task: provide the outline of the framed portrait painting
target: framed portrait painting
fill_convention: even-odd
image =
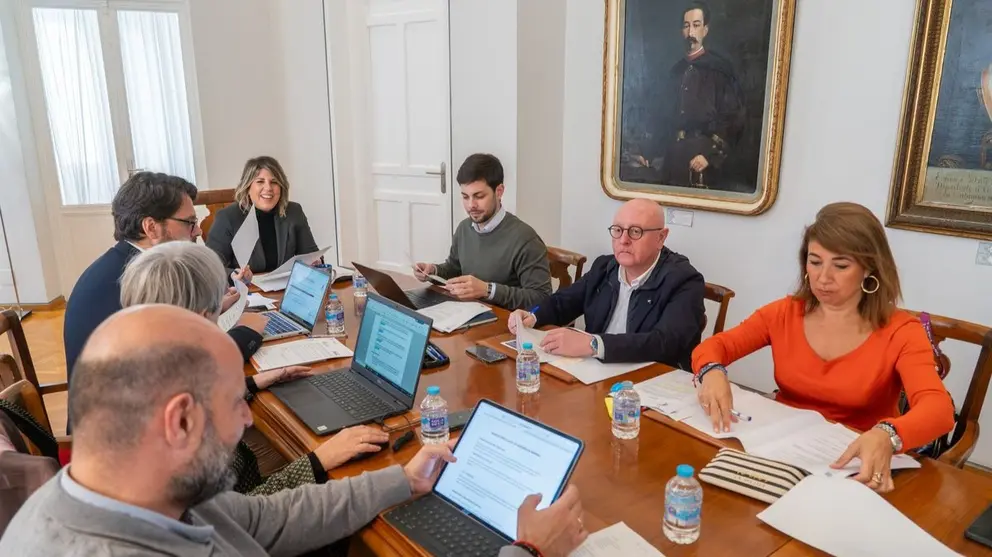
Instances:
[[[608,196],[619,199],[646,198],[668,205],[744,214],[759,214],[771,206],[777,194],[796,0],[711,0],[705,1],[605,0],[604,93],[601,167],[603,187]]]
[[[984,0],[919,0],[910,57],[900,133],[887,219],[888,226],[927,232],[992,240],[992,2]]]

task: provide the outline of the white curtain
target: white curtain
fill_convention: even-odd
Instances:
[[[195,183],[195,175],[186,86],[182,55],[179,21],[177,13],[141,11],[119,11],[118,16],[125,83],[136,168],[176,175]]]
[[[48,115],[60,185],[64,205],[97,204],[110,202],[119,186],[119,178],[100,37],[98,15],[95,10],[55,9],[37,8],[32,10]]]

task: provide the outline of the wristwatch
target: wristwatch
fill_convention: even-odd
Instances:
[[[599,352],[599,343],[598,339],[594,336],[592,336],[590,342],[590,346],[593,352],[594,356],[598,354]]]
[[[492,282],[488,284],[488,288],[487,297],[488,299],[493,300],[495,296],[496,286],[496,282]]]
[[[878,422],[875,428],[885,431],[889,436],[894,455],[901,452],[903,448],[903,443],[901,438],[892,424],[888,422]]]

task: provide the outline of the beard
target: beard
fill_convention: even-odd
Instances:
[[[469,215],[473,222],[480,224],[484,223],[490,220],[495,215],[499,208],[499,204],[498,204],[490,210],[484,211],[477,215]]]
[[[234,457],[234,449],[226,447],[220,440],[212,423],[208,422],[203,441],[194,458],[185,471],[171,479],[169,489],[171,498],[176,504],[188,509],[196,506],[219,494],[232,489],[236,481],[235,474],[231,467]]]
[[[696,50],[700,47],[698,42],[695,38],[691,37],[686,37],[685,42],[686,52],[690,53]]]

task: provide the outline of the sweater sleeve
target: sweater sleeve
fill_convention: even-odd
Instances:
[[[770,344],[770,326],[776,319],[781,320],[782,316],[776,316],[789,300],[783,300],[762,307],[740,324],[719,334],[712,336],[700,344],[692,353],[692,370],[694,374],[699,372],[703,366],[712,363],[717,363],[726,366]]]
[[[903,325],[894,333],[892,341],[897,345],[898,353],[895,368],[907,396],[910,408],[904,415],[887,420],[893,425],[903,441],[904,449],[909,450],[918,448],[947,433],[954,427],[954,408],[952,400],[935,369],[933,353],[924,329],[918,321],[913,320]]]
[[[515,287],[496,283],[495,294],[492,301],[498,305],[509,310],[522,309],[530,309],[538,305],[551,295],[551,278],[546,246],[536,235],[527,241],[514,258],[514,272],[520,283],[521,287]]]
[[[458,249],[458,245],[459,235],[463,233],[461,224],[459,225],[452,237],[450,252],[447,260],[443,263],[436,265],[436,275],[446,279],[458,277],[462,274],[459,258]]]
[[[380,512],[410,498],[411,492],[409,482],[400,466],[392,466],[382,470],[364,473],[360,476],[331,481],[323,485],[311,484],[265,496],[248,496],[230,492],[217,496],[214,501],[218,508],[239,525],[271,555],[298,555],[320,548],[352,534],[372,520]]]

